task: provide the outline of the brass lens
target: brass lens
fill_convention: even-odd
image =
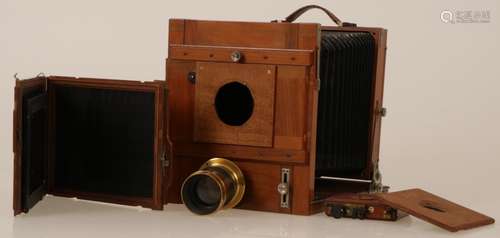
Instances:
[[[181,197],[183,202],[191,212],[201,215],[207,215],[222,209],[234,208],[241,200],[244,194],[245,188],[245,183],[243,174],[236,164],[229,160],[221,158],[212,158],[202,165],[200,169],[189,176],[184,182],[182,186]]]

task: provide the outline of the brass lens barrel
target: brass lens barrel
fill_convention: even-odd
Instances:
[[[236,164],[229,160],[221,158],[212,158],[202,165],[200,169],[189,176],[182,185],[181,194],[182,201],[191,212],[201,215],[207,215],[223,209],[234,208],[241,200],[245,191],[245,182],[243,174]]]

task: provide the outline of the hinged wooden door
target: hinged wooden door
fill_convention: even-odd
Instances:
[[[18,214],[22,212],[28,212],[47,192],[47,112],[46,79],[44,76],[26,80],[17,80],[15,90],[14,123],[14,179],[13,202],[14,214]]]
[[[55,195],[129,205],[139,205],[156,209],[163,209],[163,182],[167,177],[168,158],[166,145],[167,141],[165,126],[166,118],[165,99],[166,88],[164,81],[148,82],[50,76],[16,82],[14,120],[14,213],[28,212],[47,193]]]

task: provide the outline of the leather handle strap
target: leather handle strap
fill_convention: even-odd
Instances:
[[[342,22],[337,16],[327,9],[318,5],[308,5],[303,7],[302,7],[292,13],[287,17],[285,19],[283,22],[286,22],[291,23],[298,19],[301,15],[308,11],[312,9],[319,9],[323,11],[333,22],[339,26],[356,26],[356,24],[354,23]]]

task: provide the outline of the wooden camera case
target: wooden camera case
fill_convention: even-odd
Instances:
[[[386,30],[381,28],[368,28],[340,22],[333,14],[327,12],[339,26],[324,26],[308,23],[291,23],[306,10],[302,9],[285,20],[271,23],[209,21],[172,19],[169,24],[168,57],[166,64],[166,81],[147,82],[51,76],[16,81],[14,120],[14,214],[26,212],[46,194],[162,209],[164,204],[181,202],[180,194],[182,182],[210,158],[221,157],[234,161],[243,171],[247,185],[245,194],[238,208],[305,215],[322,211],[324,199],[337,192],[359,192],[372,190],[380,186],[378,168],[380,135],[386,44]],[[365,183],[319,181],[316,175],[316,149],[320,62],[320,45],[322,32],[363,32],[371,34],[374,41],[369,123],[367,136],[368,146],[365,170],[347,177],[369,181]],[[242,95],[249,91],[253,100],[251,113],[243,123],[236,121],[234,125],[224,123],[215,108],[218,94],[222,86],[233,83],[244,86],[248,91],[236,91]]]

